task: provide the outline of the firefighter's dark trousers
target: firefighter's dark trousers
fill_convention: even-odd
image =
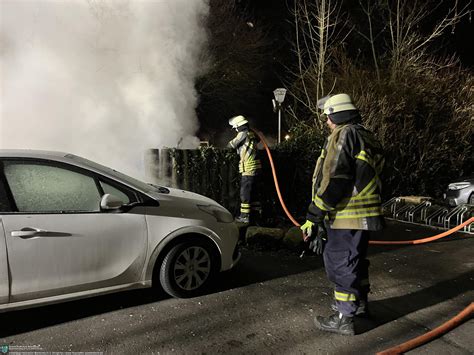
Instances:
[[[367,300],[367,295],[370,290],[368,275],[369,262],[366,257],[368,246],[369,232],[361,230],[350,230],[334,229],[328,228],[327,242],[323,254],[324,263],[328,279],[335,285],[335,292],[334,296],[338,309],[343,315],[350,316],[354,315],[361,299]]]
[[[260,175],[258,172],[253,175],[242,175],[241,178],[240,192],[241,206],[240,211],[242,215],[249,215],[251,214],[260,215],[262,210],[260,200]]]

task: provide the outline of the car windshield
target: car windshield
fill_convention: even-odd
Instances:
[[[115,177],[140,190],[144,192],[148,192],[155,189],[156,187],[139,180],[120,172],[90,160],[77,156],[73,154],[67,154],[66,157],[98,170]]]

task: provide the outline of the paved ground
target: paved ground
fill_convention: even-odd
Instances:
[[[474,300],[474,237],[458,236],[429,244],[401,247],[370,247],[370,255],[373,289],[371,296],[371,309],[375,316],[372,321],[359,322],[358,329],[363,333],[352,338],[324,333],[314,328],[312,318],[317,314],[330,314],[328,307],[331,300],[331,288],[326,280],[320,257],[308,256],[302,259],[293,253],[245,250],[241,263],[235,270],[221,275],[218,289],[208,295],[193,299],[173,299],[155,296],[150,290],[134,291],[28,310],[0,314],[0,345],[7,344],[20,350],[67,351],[84,352],[95,351],[118,354],[161,353],[182,353],[213,354],[218,353],[305,354],[370,354],[405,341],[436,327],[456,314]],[[474,354],[474,321],[471,319],[445,336],[411,352],[415,354]],[[375,238],[398,239],[411,239],[435,234],[436,230],[407,224],[392,223],[384,235]]]

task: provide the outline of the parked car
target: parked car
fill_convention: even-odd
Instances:
[[[124,290],[148,287],[159,284],[170,295],[176,297],[191,297],[203,292],[217,272],[231,269],[239,261],[238,230],[229,211],[211,199],[191,192],[148,184],[101,165],[72,154],[27,150],[0,150],[0,311],[23,308]]]
[[[468,177],[449,184],[445,193],[444,194],[444,199],[449,206],[458,206],[464,204],[469,204],[474,205],[474,176],[470,176]]]

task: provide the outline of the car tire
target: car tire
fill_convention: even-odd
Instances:
[[[474,193],[470,193],[472,194],[470,195],[468,200],[468,204],[473,205],[474,205]]]
[[[197,296],[203,293],[211,282],[217,271],[217,263],[218,259],[215,255],[214,249],[210,243],[202,240],[195,240],[187,242],[181,243],[171,248],[164,258],[160,268],[159,279],[163,290],[170,295],[177,298],[187,298]]]

